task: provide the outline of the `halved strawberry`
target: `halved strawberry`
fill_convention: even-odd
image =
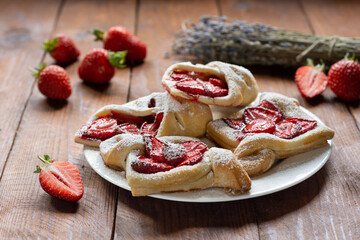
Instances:
[[[139,173],[149,174],[154,173],[163,172],[171,170],[174,167],[164,163],[160,163],[156,162],[151,158],[148,158],[144,156],[140,156],[137,161],[135,161],[131,163],[131,168],[132,166],[133,170]]]
[[[295,81],[299,90],[301,94],[304,98],[312,98],[319,95],[320,94],[325,90],[328,84],[328,78],[324,72],[324,69],[325,65],[323,64],[319,64],[315,66],[314,65],[312,60],[308,60],[308,64],[309,65],[298,68],[295,74]]]
[[[99,118],[91,123],[90,125],[80,130],[80,135],[87,138],[96,139],[103,141],[109,138],[110,138],[118,133],[118,127],[117,122],[115,119],[107,118]]]
[[[244,117],[237,119],[223,118],[223,121],[230,127],[238,130],[242,130],[245,126],[246,125],[243,118]]]
[[[44,158],[38,157],[46,165],[43,167],[38,166],[34,173],[40,173],[39,176],[40,185],[44,190],[46,192],[52,196],[63,200],[70,201],[76,201],[80,200],[83,195],[84,191],[83,183],[81,177],[79,170],[76,166],[68,162],[58,162],[51,160],[48,155],[44,155]]]
[[[198,95],[206,95],[206,92],[204,86],[195,80],[186,79],[181,81],[176,82],[175,87],[181,91],[185,92],[189,94]]]
[[[270,133],[274,132],[275,128],[275,123],[271,121],[269,121],[262,119],[258,119],[260,120],[255,120],[250,123],[247,124],[244,129],[244,133]]]
[[[271,110],[266,108],[260,107],[253,107],[251,108],[246,108],[243,115],[244,116],[244,120],[246,124],[250,123],[253,121],[261,119],[276,123],[281,121],[283,117],[281,113],[276,111]]]
[[[140,130],[136,124],[132,123],[124,123],[119,125],[119,128],[122,133],[139,134],[140,134]]]

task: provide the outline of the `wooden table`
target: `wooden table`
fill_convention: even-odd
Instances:
[[[360,114],[359,103],[350,105],[340,100],[328,89],[323,96],[312,101],[306,101],[300,95],[293,80],[294,71],[277,68],[251,68],[262,91],[275,91],[298,99],[300,103],[318,116],[336,132],[330,159],[320,171],[307,180],[293,187],[270,195],[241,201],[218,203],[185,203],[160,200],[149,197],[132,197],[130,193],[109,183],[94,172],[84,158],[82,145],[73,142],[74,133],[98,108],[111,103],[121,104],[156,91],[162,91],[160,80],[165,69],[176,60],[165,57],[165,52],[169,51],[175,33],[186,19],[196,22],[202,15],[223,15],[252,22],[260,22],[292,30],[330,36],[335,35],[360,37],[360,1],[326,1],[302,0],[296,1],[236,0],[212,1],[191,0],[179,1],[130,1],[31,1],[27,0],[9,1],[0,1],[0,153],[1,180],[0,185],[0,238],[11,239],[165,239],[169,238],[204,239],[360,239],[360,171]],[[37,89],[36,81],[27,70],[44,62],[54,62],[41,49],[43,41],[58,33],[70,35],[82,52],[81,59],[89,49],[101,46],[86,30],[96,27],[106,29],[114,25],[123,25],[146,42],[149,51],[146,61],[140,66],[118,70],[110,85],[98,88],[83,84],[77,74],[78,61],[66,68],[71,78],[73,92],[67,103],[59,103],[47,100]],[[80,170],[85,188],[84,197],[77,203],[67,203],[51,197],[40,188],[37,175],[32,173],[39,162],[36,155],[48,154],[59,160],[68,161],[77,165]]]

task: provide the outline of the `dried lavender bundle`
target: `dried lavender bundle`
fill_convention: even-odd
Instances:
[[[250,24],[243,21],[238,21],[228,22],[227,17],[210,17],[201,17],[199,25],[184,22],[183,29],[177,33],[175,42],[172,47],[174,53],[185,57],[187,56],[194,57],[201,61],[206,62],[217,60],[242,65],[272,65],[295,66],[301,65],[306,63],[306,58],[310,58],[317,62],[322,60],[326,63],[331,64],[343,58],[347,53],[360,57],[360,38],[328,37],[301,33],[284,30],[258,23]]]

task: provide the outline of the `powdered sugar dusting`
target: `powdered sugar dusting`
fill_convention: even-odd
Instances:
[[[168,142],[164,147],[163,150],[164,156],[166,160],[171,161],[176,160],[182,158],[184,158],[186,154],[186,150],[182,145],[178,144],[176,144]]]

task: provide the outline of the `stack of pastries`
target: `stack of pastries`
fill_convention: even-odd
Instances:
[[[167,69],[162,78],[162,83],[167,92],[154,93],[122,105],[108,105],[98,110],[75,135],[75,142],[98,148],[105,164],[109,167],[120,171],[124,171],[133,196],[143,196],[156,193],[197,190],[215,187],[222,188],[231,195],[246,193],[251,190],[251,177],[261,174],[270,169],[276,159],[284,158],[325,145],[334,136],[334,132],[322,123],[314,119],[300,107],[297,100],[275,93],[259,93],[257,83],[251,72],[239,66],[216,61],[205,65],[199,64],[194,65],[188,62],[174,64]],[[210,105],[225,107],[239,107],[238,111],[226,117],[214,120]],[[212,148],[206,144],[205,137],[214,141],[218,145]]]

